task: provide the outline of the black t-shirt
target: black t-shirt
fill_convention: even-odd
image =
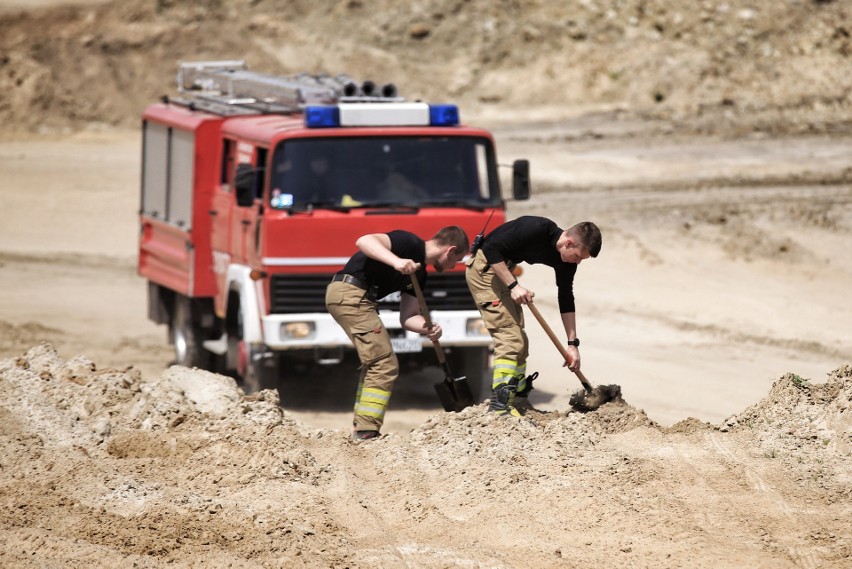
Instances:
[[[376,298],[380,299],[394,292],[406,292],[414,296],[410,276],[402,274],[392,267],[381,262],[367,257],[363,252],[357,251],[338,274],[349,274],[364,282],[374,293]],[[422,289],[425,285],[426,279],[425,250],[425,241],[413,233],[401,230],[396,230],[386,233],[391,242],[391,250],[394,254],[403,259],[410,259],[422,265],[416,274]]]
[[[497,227],[484,238],[482,250],[489,264],[493,265],[502,262],[544,264],[554,268],[558,293],[559,313],[575,312],[575,305],[573,290],[573,282],[578,264],[563,262],[559,253],[556,249],[556,244],[563,232],[554,222],[544,217],[532,216],[522,216]]]

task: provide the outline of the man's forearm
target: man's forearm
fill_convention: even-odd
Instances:
[[[515,276],[511,272],[505,262],[501,262],[496,264],[490,265],[493,271],[495,276],[506,286],[508,286],[516,280]]]
[[[566,313],[562,313],[561,315],[565,331],[566,331],[567,339],[569,341],[574,339],[577,337],[576,330],[576,317],[575,312],[570,312]]]

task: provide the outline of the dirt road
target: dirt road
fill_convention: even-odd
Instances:
[[[847,246],[852,228],[852,194],[847,158],[852,152],[852,141],[843,138],[727,141],[710,139],[635,138],[632,127],[613,134],[612,123],[583,124],[584,132],[610,132],[610,139],[571,139],[577,127],[569,122],[545,130],[538,125],[497,127],[503,163],[522,156],[533,160],[534,200],[510,204],[510,215],[543,214],[567,225],[579,219],[594,219],[603,229],[606,243],[600,257],[583,265],[576,287],[585,371],[594,383],[620,383],[628,400],[645,410],[652,419],[666,426],[690,416],[715,423],[764,397],[772,381],[788,371],[819,382],[852,354],[852,305],[845,301],[852,286],[852,250]],[[14,356],[44,338],[56,344],[64,358],[83,353],[104,366],[134,365],[148,377],[156,377],[171,360],[164,329],[146,321],[144,281],[135,276],[136,214],[138,207],[139,140],[135,132],[83,133],[60,140],[0,141],[0,166],[4,172],[0,270],[2,354]],[[533,401],[554,409],[564,409],[577,380],[560,368],[559,355],[531,319],[530,331],[538,348],[532,355],[531,368],[542,372]],[[529,266],[523,279],[539,292],[540,308],[553,322],[557,320],[547,272]],[[413,418],[389,415],[390,430],[412,429],[432,410],[409,400]],[[341,415],[314,409],[301,419],[326,427],[343,426]],[[91,223],[91,212],[110,212]]]

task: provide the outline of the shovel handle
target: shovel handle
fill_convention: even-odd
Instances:
[[[413,287],[420,307],[421,315],[424,317],[426,326],[429,330],[434,326],[430,316],[429,310],[418,281],[416,275],[412,273],[410,276]],[[439,362],[444,369],[445,372],[449,373],[447,369],[446,358],[443,350],[438,341],[433,341],[433,345],[435,349]]]
[[[562,343],[536,307],[533,302],[529,302],[527,305],[534,315],[551,340],[560,352],[567,363],[569,357],[567,349]],[[591,392],[593,389],[591,385],[580,370],[574,371],[586,391]]]
[[[430,313],[417,278],[413,273],[409,275],[420,307],[421,315],[424,317],[427,328],[432,328],[433,324],[431,320]]]

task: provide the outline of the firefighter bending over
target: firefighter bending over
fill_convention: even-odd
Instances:
[[[602,240],[599,228],[592,222],[581,222],[564,231],[552,221],[544,217],[524,216],[498,226],[484,238],[480,249],[467,262],[466,281],[494,343],[494,355],[492,377],[492,393],[489,411],[520,416],[518,409],[524,407],[536,374],[526,376],[526,364],[529,353],[529,341],[525,331],[522,305],[532,301],[531,291],[519,284],[512,271],[519,262],[546,264],[554,269],[558,291],[558,304],[567,337],[569,359],[564,364],[573,371],[580,369],[579,341],[576,335],[575,305],[573,291],[573,281],[578,266],[582,260],[597,256],[601,248]]]
[[[439,272],[452,268],[467,254],[469,244],[467,235],[460,227],[450,226],[442,229],[427,242],[412,233],[401,230],[364,235],[355,242],[359,250],[352,256],[342,270],[334,276],[326,291],[326,306],[329,312],[350,338],[358,354],[361,365],[355,403],[353,440],[363,440],[378,437],[394,384],[399,374],[399,361],[392,349],[390,337],[379,316],[377,301],[394,292],[400,291],[400,323],[407,330],[426,335],[431,340],[440,339],[442,328],[435,323],[431,330],[427,330],[409,275],[416,274],[422,289],[426,282],[426,266],[430,264]]]

